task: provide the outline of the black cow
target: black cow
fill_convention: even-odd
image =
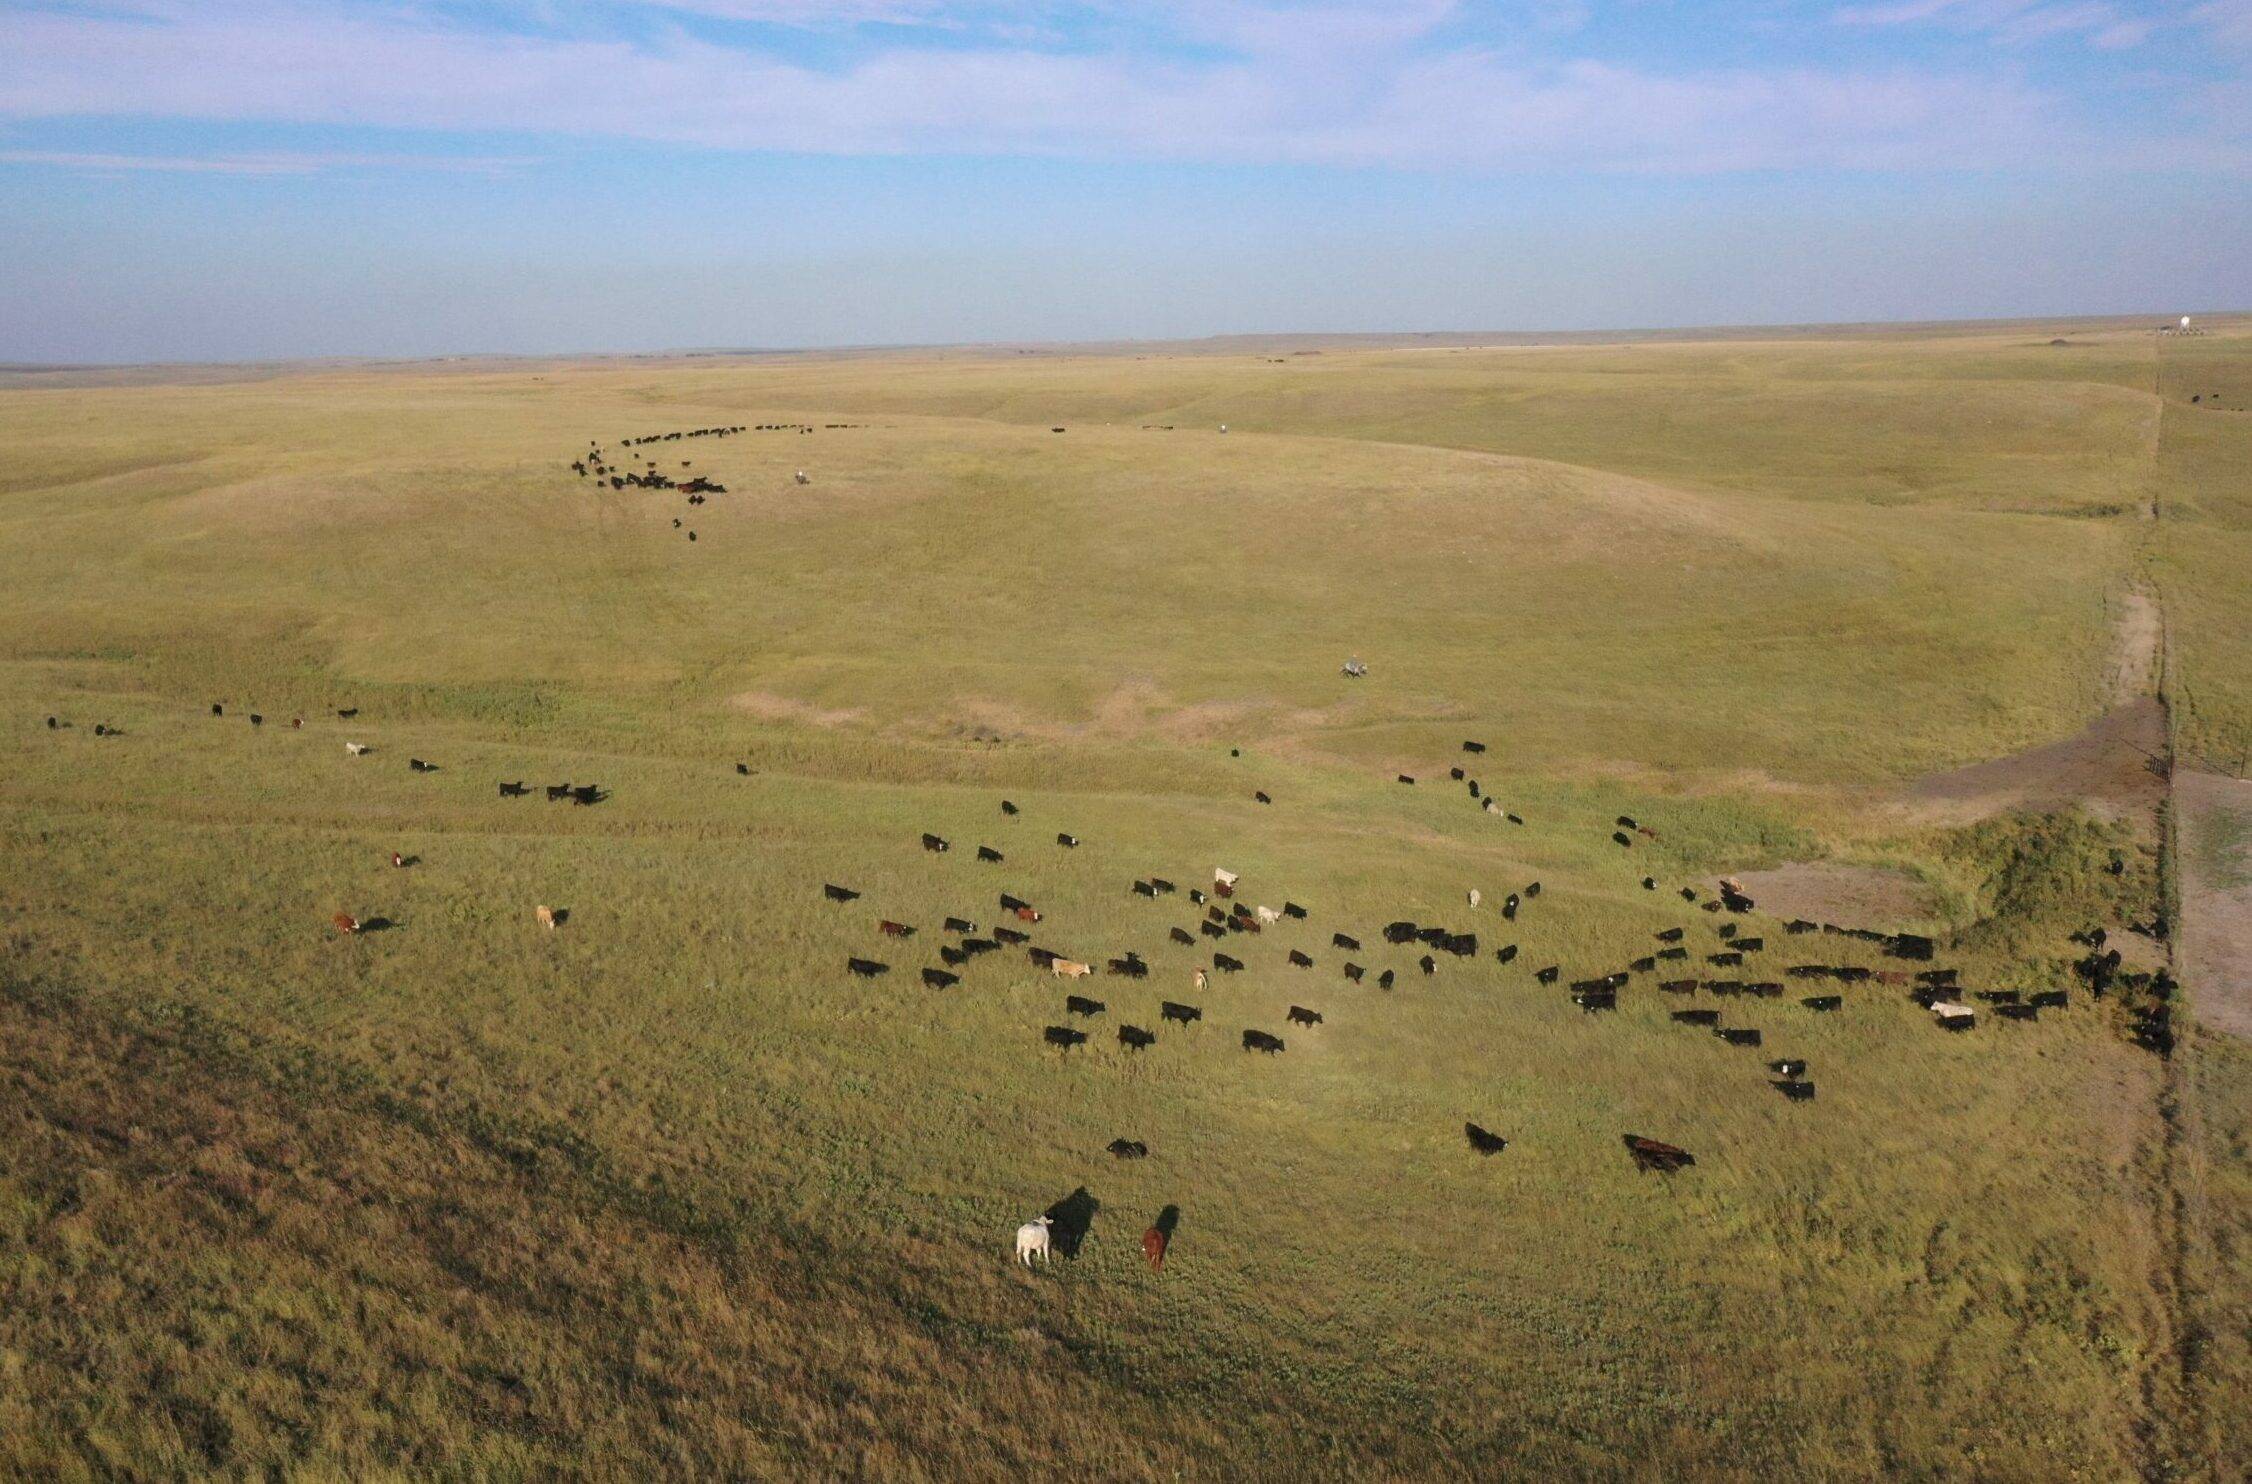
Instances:
[[[1936,987],[1954,986],[1958,981],[1959,970],[1950,968],[1915,972],[1914,978],[1917,982]]]
[[[418,758],[410,758],[410,770],[417,773],[425,773],[437,771],[436,765],[427,762]]]
[[[1505,965],[1515,960],[1518,953],[1518,944],[1508,944],[1496,950],[1496,961]]]
[[[263,722],[263,715],[256,713],[251,713],[249,719],[254,727],[262,726]],[[52,718],[50,718],[50,724],[51,728],[55,724]]]
[[[858,976],[868,978],[877,977],[889,971],[889,966],[879,961],[869,960],[856,957],[848,957],[848,970]]]
[[[1611,837],[1614,843],[1622,847],[1630,848],[1633,842],[1631,837],[1624,833],[1615,831]]]
[[[1710,954],[1705,957],[1708,964],[1721,967],[1737,967],[1742,965],[1743,955],[1739,952],[1730,951]]]
[[[1077,837],[1066,833],[1059,832],[1056,837],[1056,843],[1066,848],[1076,848],[1080,842]]]
[[[2017,1004],[2021,998],[2020,992],[2013,990],[1978,991],[1975,997],[1991,1005]]]
[[[1333,933],[1331,946],[1350,951],[1360,951],[1361,945],[1358,940],[1342,933]]]
[[[1264,805],[1271,805],[1272,801],[1270,797],[1263,791],[1255,791],[1254,796],[1255,800]]]
[[[1804,1076],[1808,1063],[1802,1059],[1784,1059],[1768,1062],[1768,1068],[1778,1076],[1789,1080]]]
[[[1148,1151],[1145,1143],[1120,1138],[1111,1142],[1105,1149],[1115,1157],[1121,1159],[1135,1159],[1146,1158]]]
[[[1397,778],[1398,783],[1405,785],[1413,785],[1416,781],[1412,776],[1404,774],[1399,774]]]
[[[1771,1084],[1788,1099],[1794,1101],[1812,1101],[1815,1097],[1815,1086],[1811,1081],[1797,1080],[1781,1080]]]
[[[1732,923],[1720,923],[1716,929],[1718,936],[1725,939],[1733,938],[1738,930],[1738,924]]]
[[[1378,982],[1381,989],[1388,990],[1392,989],[1395,981],[1395,971],[1387,968],[1380,974]]]
[[[962,918],[949,916],[944,919],[943,930],[963,935],[975,932],[975,925],[967,920]]]
[[[1007,893],[1001,893],[998,899],[999,906],[1004,910],[1012,913],[1025,909],[1029,904]]]
[[[1202,1016],[1201,1008],[1175,1002],[1166,1001],[1161,1003],[1161,1018],[1166,1021],[1175,1022],[1185,1025],[1201,1020]]]
[[[940,952],[942,960],[951,967],[961,967],[969,961],[970,954],[963,949],[948,945],[941,945]]]
[[[1298,950],[1293,949],[1288,952],[1288,961],[1294,966],[1310,969],[1313,965],[1313,961],[1309,956]]]
[[[1193,947],[1195,941],[1194,936],[1184,929],[1176,926],[1169,929],[1169,936],[1173,942]]]
[[[1029,935],[1020,930],[997,926],[993,931],[994,938],[1000,942],[1015,945],[1027,942]]]
[[[1471,1148],[1477,1153],[1487,1156],[1501,1152],[1506,1148],[1506,1139],[1490,1132],[1473,1122],[1465,1122],[1464,1129],[1466,1138]]]
[[[1350,981],[1356,984],[1361,983],[1366,970],[1361,966],[1348,962],[1343,967],[1344,976]]]
[[[1788,934],[1795,936],[1813,933],[1818,930],[1817,924],[1803,919],[1793,919],[1786,923],[1786,930]]]
[[[1573,1001],[1585,1014],[1617,1010],[1616,991],[1608,989],[1603,989],[1573,994]]]
[[[2014,1003],[1995,1006],[1995,1013],[2002,1018],[2029,1021],[2037,1019],[2039,1012],[2038,1007],[2030,1004],[2019,1004]]]
[[[1418,961],[1418,965],[1426,977],[1434,976],[1436,971],[1436,961],[1431,955],[1425,954]]]
[[[921,844],[926,851],[934,853],[943,853],[950,849],[950,843],[936,834],[926,832],[921,835]]]
[[[922,982],[928,987],[939,989],[948,988],[959,982],[959,976],[937,968],[925,967],[921,970]]]
[[[1528,884],[1523,893],[1524,897],[1528,900],[1535,899],[1541,894],[1542,884],[1537,880]]]
[[[1282,915],[1298,920],[1305,920],[1308,916],[1307,909],[1300,905],[1290,901],[1286,901],[1282,909]]]
[[[1216,939],[1224,939],[1227,935],[1226,929],[1215,922],[1208,920],[1199,923],[1199,932],[1204,936]]]
[[[2068,1004],[2068,993],[2062,989],[2035,993],[2028,1003],[2037,1008],[2065,1008]]]
[[[1458,766],[1450,768],[1450,779],[1456,781],[1464,781],[1466,776],[1463,768]]]
[[[1037,966],[1045,968],[1051,967],[1061,955],[1057,951],[1039,946],[1029,946],[1027,950],[1028,959]]]
[[[1706,980],[1702,986],[1708,993],[1719,996],[1730,997],[1741,996],[1744,986],[1741,981],[1729,980]]]
[[[1743,953],[1756,953],[1764,950],[1764,941],[1762,937],[1736,937],[1732,943],[1733,948]]]
[[[1622,1141],[1634,1159],[1639,1171],[1670,1174],[1695,1164],[1695,1159],[1689,1152],[1674,1146],[1633,1134],[1622,1135]]]
[[[1322,1024],[1324,1017],[1319,1013],[1293,1004],[1287,1011],[1287,1018],[1290,1023],[1302,1025],[1309,1027]]]
[[[1285,1051],[1285,1044],[1283,1040],[1262,1031],[1247,1029],[1242,1034],[1242,1048],[1247,1051],[1260,1051],[1270,1055]]]
[[[1630,816],[1621,815],[1616,818],[1615,822],[1621,829],[1633,830],[1639,828],[1638,822]]]
[[[1465,740],[1462,745],[1462,750],[1469,753],[1482,753],[1486,751],[1485,743],[1469,740]]]
[[[1560,965],[1552,965],[1536,971],[1535,978],[1541,985],[1551,985],[1556,982],[1560,974]]]
[[[1104,1013],[1108,1007],[1102,1002],[1076,995],[1067,995],[1066,1004],[1067,1013],[1086,1017],[1090,1017]]]
[[[995,938],[964,938],[959,946],[966,953],[972,955],[998,951],[1000,944]],[[997,935],[1000,930],[996,930]]]
[[[1216,969],[1228,972],[1239,972],[1245,967],[1241,961],[1223,953],[1214,953],[1213,962]]]
[[[1013,802],[1003,799],[1000,804],[1001,810],[1005,815],[1015,816],[1019,811],[1018,807]]]
[[[1066,1051],[1076,1046],[1084,1044],[1087,1039],[1086,1033],[1064,1026],[1049,1026],[1044,1029],[1043,1036],[1046,1043]]]
[[[1474,933],[1450,935],[1442,939],[1439,945],[1446,951],[1457,957],[1465,957],[1474,956],[1478,947],[1477,937]]]
[[[566,799],[571,796],[572,786],[568,783],[560,785],[546,786],[544,790],[547,801],[556,802]]]
[[[527,785],[521,781],[515,782],[503,782],[498,785],[499,797],[523,797],[529,792]]]
[[[1657,889],[1657,883],[1653,877],[1645,876],[1641,882],[1644,889],[1653,891]]]
[[[1145,1029],[1128,1024],[1121,1024],[1118,1029],[1118,1041],[1129,1050],[1139,1050],[1155,1044],[1157,1037]]]
[[[1109,973],[1135,978],[1146,978],[1149,972],[1147,964],[1131,952],[1122,957],[1110,959],[1106,965]]]
[[[222,703],[212,703],[211,708],[211,715],[215,717],[223,716],[224,710]],[[51,717],[50,724],[54,721]]]
[[[340,719],[353,719],[359,714],[359,707],[340,708],[336,714]]]
[[[1517,893],[1511,893],[1505,899],[1502,910],[1502,914],[1505,920],[1513,921],[1519,908],[1520,899]]]
[[[1654,956],[1646,956],[1630,961],[1630,971],[1637,973],[1654,972],[1656,961]]]
[[[832,884],[824,884],[823,891],[825,897],[835,902],[846,903],[859,899],[860,893],[850,889]]]
[[[1842,997],[1838,995],[1823,995],[1803,998],[1801,1002],[1804,1007],[1814,1012],[1830,1012],[1839,1009],[1842,1004]]]
[[[1672,1011],[1670,1018],[1677,1023],[1707,1027],[1717,1026],[1720,1011],[1704,1009]]]
[[[1697,979],[1675,979],[1660,982],[1658,987],[1662,992],[1674,994],[1693,994],[1697,987]]]
[[[604,797],[598,785],[586,785],[572,789],[572,799],[575,806],[588,806],[598,804]]]
[[[1403,920],[1390,923],[1383,929],[1383,937],[1389,943],[1397,945],[1413,941],[1418,935],[1417,925],[1412,922]]]
[[[1151,887],[1161,894],[1173,894],[1176,890],[1175,885],[1167,879],[1157,878],[1153,876],[1150,880]]]
[[[747,762],[738,761],[735,765],[735,769],[739,776],[750,776],[751,770]]]
[[[977,847],[976,858],[980,863],[1001,863],[1004,859],[1004,855],[988,846],[981,845]]]
[[[1715,1031],[1718,1036],[1732,1046],[1745,1047],[1757,1047],[1762,1044],[1761,1033],[1758,1029],[1721,1027]]]
[[[1779,998],[1783,992],[1783,985],[1776,982],[1756,982],[1745,985],[1745,993],[1762,998]]]
[[[1655,957],[1661,961],[1670,962],[1678,962],[1685,961],[1688,957],[1688,950],[1680,945],[1659,950]]]
[[[1505,812],[1504,816],[1507,821],[1514,825],[1521,826],[1525,823],[1522,817],[1512,812]]]
[[[1154,899],[1157,894],[1154,887],[1143,881],[1137,880],[1132,883],[1131,889],[1134,894],[1148,898]]]

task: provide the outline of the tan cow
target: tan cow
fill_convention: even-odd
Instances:
[[[1078,978],[1089,976],[1092,972],[1091,965],[1067,960],[1058,957],[1050,962],[1051,972],[1058,977]]]
[[[556,925],[556,918],[552,909],[545,905],[538,905],[535,909],[535,916],[540,925],[550,930],[554,929]]]

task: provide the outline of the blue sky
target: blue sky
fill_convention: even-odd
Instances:
[[[2252,0],[1153,0],[0,0],[0,361],[76,361],[1168,336],[1252,331],[1613,327],[2246,307],[2252,276]]]

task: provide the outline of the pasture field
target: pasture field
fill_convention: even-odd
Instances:
[[[2172,1061],[2135,1044],[2124,1006],[2083,992],[2068,934],[2162,917],[2169,877],[2155,820],[2096,808],[1943,817],[1914,803],[1916,779],[2074,738],[2115,703],[2122,631],[2144,595],[2162,602],[2181,747],[2215,764],[2252,736],[2252,509],[2243,476],[2252,325],[2174,344],[2119,325],[1550,347],[936,352],[302,368],[259,377],[0,386],[0,1088],[0,1475],[991,1476],[1070,1467],[1096,1477],[2211,1477],[2242,1471],[2247,1255],[2244,1046],[2195,1028]],[[1584,1014],[1532,971],[1603,975],[1681,926],[1700,972],[1721,920],[1680,898],[1726,872],[1817,859],[1902,872],[1966,986],[2071,990],[2069,1009],[1948,1037],[1896,987],[1849,986],[1835,1015],[1782,999],[1674,999],[1640,975],[1611,1014]],[[1010,949],[926,989],[947,914],[993,924],[1004,891],[1040,906],[1033,941],[1099,963],[1132,947],[1152,971],[1073,984],[1109,1007],[1068,1054],[1043,1047],[1065,987]],[[1169,942],[1216,865],[1242,873],[1239,899],[1309,912],[1223,945],[1249,967],[1191,988],[1213,945]],[[570,460],[638,435],[740,423],[752,431],[649,446],[665,473],[725,484],[708,502],[574,476]],[[1756,978],[1802,962],[1918,968],[1755,911]],[[1075,1255],[1029,1275],[1008,1260],[1016,1224],[1070,1197],[1092,1219]],[[1399,917],[1480,935],[1429,978],[1378,930]],[[1688,1147],[1694,1169],[1638,1174],[1623,1133]],[[1754,1051],[1668,1019],[1693,1004],[1765,1033]],[[1789,1103],[1767,1085],[1769,1057],[1807,1058],[1817,1100]],[[1179,1220],[1162,1273],[1144,1266],[1138,1236],[1168,1206]],[[591,809],[544,799],[564,779],[607,791]],[[1202,1004],[1202,1025],[1160,1025],[1161,999]],[[1246,1026],[1285,1036],[1280,1057],[1240,1050]],[[1524,822],[1478,808],[1456,766]],[[1481,1159],[1466,1119],[1510,1140]],[[341,939],[336,911],[386,925]]]

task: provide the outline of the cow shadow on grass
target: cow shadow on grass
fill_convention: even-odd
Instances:
[[[1100,1202],[1082,1185],[1067,1196],[1050,1206],[1044,1214],[1049,1218],[1051,1243],[1065,1258],[1076,1258],[1082,1244],[1090,1233],[1093,1222],[1100,1209]]]
[[[401,926],[396,921],[387,917],[377,916],[361,920],[358,931],[362,935],[388,931]]]
[[[1180,1208],[1174,1204],[1167,1204],[1158,1214],[1153,1224],[1153,1229],[1160,1233],[1169,1242],[1178,1226],[1180,1218]]]

